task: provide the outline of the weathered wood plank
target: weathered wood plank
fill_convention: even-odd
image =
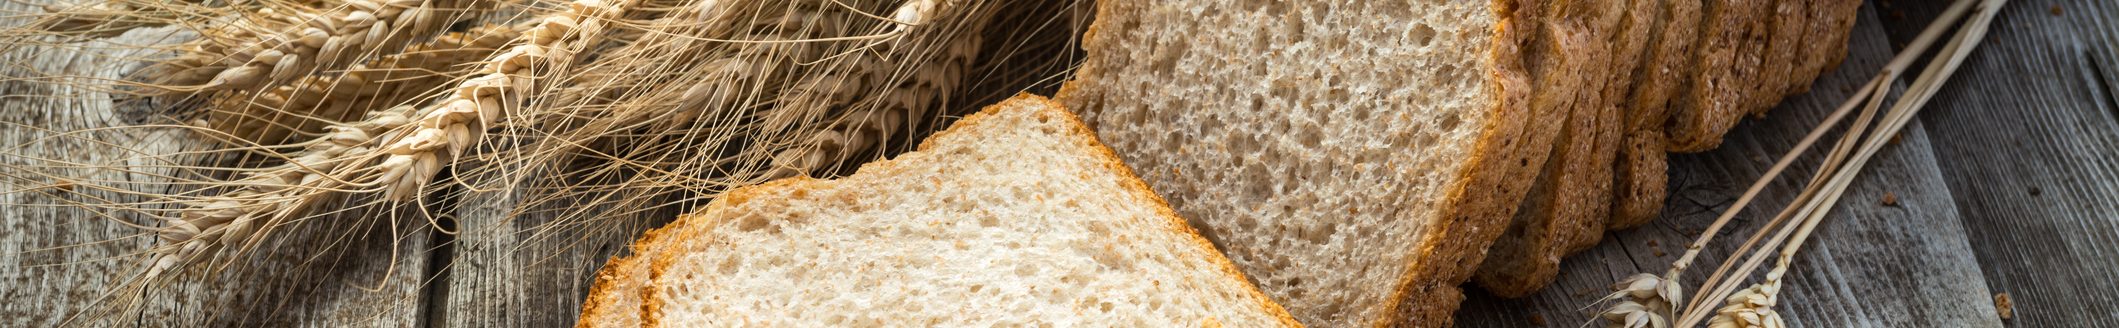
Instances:
[[[1938,162],[1960,211],[1991,290],[2009,294],[2014,304],[2011,325],[2027,327],[2119,326],[2119,286],[2119,234],[2119,118],[2119,29],[2119,3],[2108,1],[2041,1],[2014,1],[2002,11],[1986,43],[1968,58],[1958,76],[1942,88],[1922,119],[1932,129]],[[1945,5],[1941,2],[1900,1],[1884,8],[1886,25],[1896,44],[1908,40]]]
[[[443,282],[434,287],[446,289],[433,306],[444,316],[439,321],[453,327],[567,327],[575,323],[597,272],[607,260],[628,251],[628,246],[640,233],[673,220],[678,214],[675,208],[625,214],[633,211],[605,208],[573,208],[564,204],[542,204],[533,211],[519,212],[529,194],[516,190],[469,194],[456,212],[463,228],[448,250],[452,259]],[[587,213],[611,213],[592,216],[589,222],[560,222],[560,212],[578,210]]]
[[[2000,326],[1948,189],[1944,186],[1923,127],[1916,124],[1907,128],[1900,143],[1879,154],[1852,186],[1800,256],[1787,281],[1779,310],[1797,327],[1985,327]],[[1689,243],[1756,178],[1859,85],[1874,75],[1892,54],[1875,11],[1866,7],[1851,40],[1849,58],[1836,70],[1821,78],[1810,93],[1790,98],[1763,119],[1747,121],[1736,128],[1718,150],[1672,158],[1672,196],[1662,218],[1648,226],[1610,234],[1603,245],[1568,259],[1558,282],[1538,295],[1505,301],[1475,291],[1459,314],[1460,327],[1520,327],[1541,321],[1547,326],[1576,326],[1590,319],[1595,308],[1582,308],[1609,292],[1609,285],[1633,273],[1663,273]],[[1823,156],[1814,152],[1788,171],[1788,176],[1769,187],[1718,241],[1705,250],[1701,262],[1685,278],[1688,295],[1732,249],[1794,196]],[[1900,205],[1881,205],[1880,198],[1893,193]]]
[[[0,91],[0,157],[6,167],[0,176],[0,277],[0,326],[12,327],[55,327],[77,314],[90,311],[102,295],[139,272],[141,252],[157,243],[154,237],[113,220],[155,225],[147,219],[122,213],[101,213],[65,205],[81,202],[138,201],[84,188],[75,193],[25,189],[52,182],[38,173],[106,181],[142,192],[165,192],[166,180],[155,175],[175,173],[176,169],[137,167],[149,164],[191,164],[171,154],[207,148],[207,140],[181,128],[137,126],[168,123],[145,106],[119,107],[111,94],[88,88],[13,78],[73,75],[116,80],[141,65],[120,58],[150,54],[109,42],[95,42],[82,47],[31,46],[0,55]],[[373,217],[412,217],[377,209],[321,218],[286,228],[254,254],[231,261],[241,264],[209,273],[186,275],[165,287],[153,289],[139,311],[120,316],[79,318],[72,323],[117,326],[418,326],[421,322],[419,287],[426,268],[429,232],[421,225],[377,226]],[[29,169],[24,166],[52,164],[37,158],[132,168],[133,174],[111,169]],[[126,45],[143,45],[165,40],[172,29],[138,30],[115,39]],[[38,12],[36,5],[49,1],[0,3],[0,12]],[[0,17],[0,25],[17,26],[26,16]],[[125,127],[57,137],[76,130]]]

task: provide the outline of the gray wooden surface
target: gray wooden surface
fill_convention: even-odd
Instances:
[[[1872,161],[1799,260],[1780,309],[1800,327],[2099,327],[2119,324],[2119,210],[2119,72],[2119,5],[2111,1],[2019,1],[2004,11],[1993,33],[1897,144]],[[347,326],[554,327],[571,325],[596,269],[641,231],[671,219],[667,213],[618,217],[578,226],[551,226],[547,212],[518,213],[523,194],[465,193],[459,198],[434,204],[455,234],[434,232],[421,220],[398,220],[396,226],[375,224],[408,209],[376,209],[307,224],[237,268],[186,280],[159,294],[145,311],[96,322],[122,326]],[[1806,94],[1791,98],[1764,119],[1743,122],[1719,150],[1672,158],[1672,196],[1662,219],[1643,228],[1607,234],[1604,244],[1569,259],[1559,282],[1534,296],[1498,300],[1474,289],[1458,317],[1460,327],[1576,327],[1589,318],[1582,306],[1603,295],[1614,280],[1639,272],[1660,272],[1738,193],[1860,82],[1864,81],[1943,6],[1943,1],[1900,1],[1865,6],[1847,61]],[[112,220],[142,220],[57,206],[94,193],[0,192],[0,293],[0,327],[50,326],[87,307],[101,291],[133,273],[139,264],[126,256],[153,243]],[[193,148],[203,142],[182,129],[150,127],[161,114],[113,105],[110,96],[91,90],[57,88],[5,79],[0,88],[0,147],[29,156],[86,163],[135,163]],[[82,53],[29,49],[0,56],[0,71],[12,76],[28,71],[114,77],[134,68],[109,59],[108,49]],[[1814,155],[1792,169],[1737,220],[1734,234],[1748,234],[1790,198],[1818,161]],[[151,175],[79,170],[68,173],[122,181],[157,182]],[[34,187],[15,172],[0,172],[0,191]],[[2014,319],[2000,319],[1993,299],[2000,292],[2013,298]],[[65,131],[129,125],[71,138],[41,139]],[[1719,262],[1733,245],[1723,242],[1708,250],[1701,262]],[[26,157],[0,157],[8,165],[36,164]],[[116,145],[152,150],[146,154],[122,152]],[[8,1],[0,6],[11,13],[26,6]],[[1880,203],[1886,193],[1899,199],[1895,207]],[[0,17],[0,24],[16,24],[14,17]],[[1709,269],[1695,269],[1693,284]],[[127,38],[152,38],[150,30]]]
[[[0,320],[0,327],[48,327],[66,323],[102,326],[414,326],[423,321],[422,277],[428,276],[429,232],[421,226],[394,226],[366,224],[393,215],[389,209],[354,211],[286,227],[275,241],[261,245],[261,252],[231,262],[241,265],[186,275],[150,292],[138,310],[107,314],[83,315],[109,291],[130,280],[144,264],[135,253],[154,245],[153,237],[115,221],[158,225],[134,214],[90,211],[61,205],[107,201],[140,201],[114,193],[81,188],[71,192],[35,188],[55,181],[23,169],[0,174],[0,232]],[[114,42],[135,45],[181,41],[166,29],[138,30],[111,40],[78,47],[31,46],[0,54],[0,92],[0,147],[7,147],[0,159],[10,167],[54,165],[58,162],[116,167],[197,164],[202,159],[174,154],[205,148],[209,141],[185,129],[154,125],[170,123],[169,115],[142,105],[120,105],[109,92],[87,87],[69,87],[18,79],[33,76],[69,76],[87,79],[116,79],[138,68],[138,64],[115,58],[150,54],[115,46]],[[176,167],[128,171],[86,169],[36,170],[95,180],[140,192],[168,192],[166,176],[186,174]],[[0,12],[20,12],[34,7],[7,1]],[[19,17],[0,18],[3,25],[21,25]]]

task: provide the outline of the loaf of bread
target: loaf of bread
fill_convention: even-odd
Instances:
[[[1099,2],[1096,22],[1083,40],[1088,56],[1058,98],[1078,110],[1113,148],[1298,319],[1318,327],[1387,324],[1445,326],[1458,296],[1453,286],[1477,266],[1480,285],[1502,296],[1526,295],[1553,281],[1562,256],[1593,246],[1607,230],[1637,226],[1656,216],[1663,204],[1665,152],[1709,149],[1740,119],[1805,88],[1841,51],[1856,6],[1820,0],[1693,1],[1689,0],[1433,2],[1322,1],[1108,0]]]
[[[1478,277],[1481,286],[1500,296],[1529,295],[1555,280],[1561,258],[1594,245],[1605,231],[1637,226],[1657,216],[1665,198],[1665,151],[1697,151],[1712,148],[1745,114],[1760,115],[1789,95],[1806,91],[1809,83],[1844,55],[1844,40],[1860,2],[1792,0],[1688,1],[1642,0],[1593,2],[1556,1],[1525,4],[1528,9],[1557,8],[1524,20],[1542,19],[1556,30],[1573,29],[1592,36],[1599,44],[1556,51],[1560,56],[1586,57],[1592,64],[1579,68],[1598,78],[1579,85],[1535,85],[1533,93],[1558,92],[1550,89],[1601,89],[1602,95],[1572,104],[1569,126],[1553,146],[1552,157],[1519,211],[1515,225],[1496,242]],[[1642,24],[1661,25],[1645,35],[1636,33]],[[1653,21],[1637,21],[1633,17],[1648,17]],[[1585,49],[1593,55],[1573,54]],[[1701,18],[1702,7],[1710,17]]]
[[[912,326],[1298,326],[1286,312],[1247,282],[1242,274],[1124,166],[1076,117],[1054,102],[1035,96],[1019,96],[965,118],[896,159],[866,164],[854,175],[834,180],[786,179],[734,190],[640,240],[634,257],[614,261],[600,274],[580,325],[706,327],[749,325],[798,327],[907,325]]]
[[[1489,243],[1505,228],[1532,179],[1540,170],[1562,120],[1553,118],[1573,94],[1529,94],[1531,83],[1574,83],[1591,78],[1576,70],[1547,68],[1544,76],[1525,69],[1524,63],[1544,63],[1543,58],[1518,57],[1550,46],[1524,47],[1527,35],[1543,27],[1514,24],[1513,4],[1472,1],[1364,1],[1100,0],[1095,23],[1082,40],[1088,56],[1057,98],[1081,113],[1103,139],[1261,286],[1306,325],[1330,327],[1385,325],[1447,326],[1461,295],[1457,286],[1471,276]],[[1553,57],[1561,65],[1582,65]],[[1589,39],[1566,40],[1584,46]]]

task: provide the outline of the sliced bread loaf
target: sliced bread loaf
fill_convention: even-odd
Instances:
[[[1100,0],[1095,23],[1083,40],[1087,58],[1058,98],[1075,109],[1183,215],[1190,218],[1265,290],[1307,325],[1335,327],[1381,325],[1447,326],[1461,295],[1457,285],[1469,278],[1491,241],[1502,231],[1543,162],[1559,122],[1546,106],[1532,106],[1528,86],[1581,80],[1559,69],[1542,77],[1521,65],[1543,61],[1518,55],[1529,54],[1526,35],[1544,27],[1519,27],[1511,23],[1524,14],[1513,1],[1364,1]],[[1573,98],[1556,94],[1539,96],[1540,103]]]
[[[636,311],[646,326],[706,327],[740,325],[789,326],[993,326],[997,325],[1242,326],[1296,326],[1292,318],[1248,283],[1237,269],[1119,162],[1074,116],[1055,103],[1036,96],[1020,96],[965,118],[922,144],[918,151],[863,166],[857,174],[836,180],[787,179],[736,189],[642,240],[644,256],[610,266],[591,299],[637,293],[644,296],[639,307],[612,311]],[[586,313],[583,321],[617,317]],[[645,276],[631,265],[647,262]]]

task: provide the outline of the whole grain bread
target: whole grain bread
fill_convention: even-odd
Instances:
[[[734,190],[641,240],[640,255],[609,266],[594,289],[583,322],[585,326],[624,325],[629,310],[642,326],[872,326],[879,325],[956,326],[1109,324],[1135,326],[1298,326],[1286,312],[1247,282],[1240,272],[1139,180],[1071,114],[1054,102],[1036,96],[1019,96],[965,118],[899,158],[864,165],[857,174],[834,180],[786,179]],[[639,306],[624,304],[625,294],[640,294]]]
[[[1535,81],[1581,79],[1576,76],[1539,76],[1524,65],[1543,61],[1522,56],[1535,46],[1528,35],[1544,28],[1513,24],[1528,11],[1512,1],[1383,2],[1355,1],[1112,0],[1099,2],[1096,21],[1083,40],[1087,58],[1057,98],[1076,110],[1183,215],[1190,218],[1253,279],[1300,320],[1314,326],[1447,326],[1461,295],[1457,285],[1466,280],[1514,212],[1558,129],[1554,114],[1530,103],[1572,100],[1571,96],[1548,95],[1533,99],[1526,89]]]

